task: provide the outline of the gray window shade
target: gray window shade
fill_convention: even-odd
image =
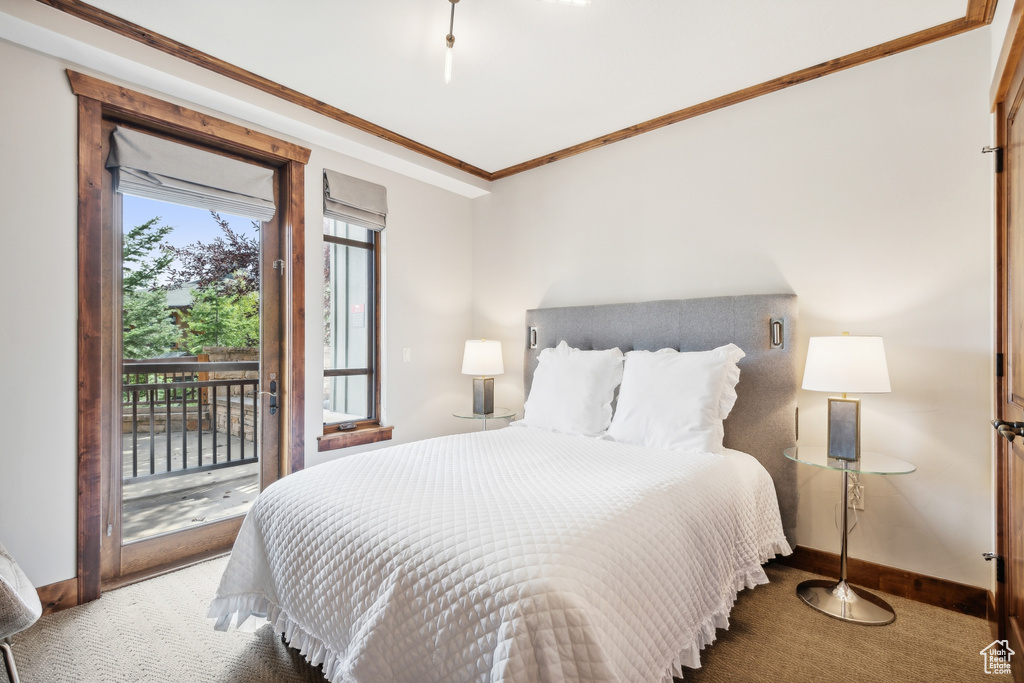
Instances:
[[[387,199],[385,187],[346,175],[325,169],[324,174],[324,216],[356,225],[375,231],[384,230],[387,210]]]
[[[113,169],[115,192],[216,211],[261,221],[269,221],[275,213],[273,189],[274,171],[270,169],[118,126],[112,133],[111,148],[105,167]]]

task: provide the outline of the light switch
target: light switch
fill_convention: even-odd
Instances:
[[[407,363],[411,362],[411,348],[407,347],[403,347],[402,352],[402,358],[403,362]]]

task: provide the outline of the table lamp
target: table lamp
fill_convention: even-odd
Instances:
[[[494,380],[492,375],[503,374],[503,362],[500,341],[480,339],[466,341],[462,368],[462,374],[473,375],[473,414],[489,414],[494,412],[493,396]]]
[[[860,460],[860,400],[847,398],[847,393],[887,393],[891,390],[882,338],[875,336],[852,336],[845,332],[842,336],[818,337],[810,338],[802,386],[805,390],[841,393],[842,397],[830,397],[828,405],[828,456],[848,460]]]

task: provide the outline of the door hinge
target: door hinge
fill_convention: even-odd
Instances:
[[[982,153],[994,153],[995,157],[995,173],[1003,173],[1003,147],[995,147],[987,146],[982,149]]]
[[[996,560],[996,579],[998,583],[1005,583],[1005,565],[1004,558],[992,552],[987,552],[982,554],[986,561]]]
[[[1004,353],[996,353],[996,377],[1000,378],[1004,377]]]
[[[282,259],[278,259],[273,262],[273,269],[280,269],[281,274],[285,273],[284,272],[285,264]]]

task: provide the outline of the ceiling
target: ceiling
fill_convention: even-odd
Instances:
[[[455,8],[455,57],[452,83],[443,83],[444,50],[451,5],[447,0],[181,0],[142,3],[137,0],[90,0],[93,6],[314,98],[488,172],[504,169],[678,110],[821,63],[965,17],[969,0],[598,0],[581,7],[536,0],[462,0]]]

